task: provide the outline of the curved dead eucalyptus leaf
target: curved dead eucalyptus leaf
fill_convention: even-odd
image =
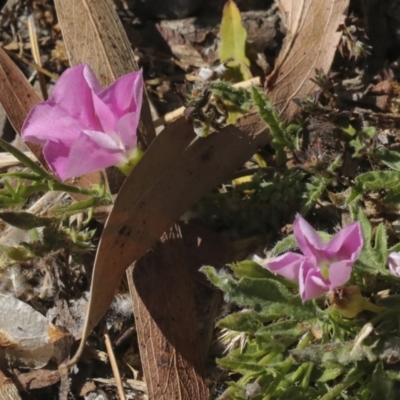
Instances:
[[[71,65],[76,65],[80,63],[88,63],[104,88],[109,85],[116,79],[139,68],[134,58],[134,54],[121,22],[115,10],[115,6],[112,0],[55,0],[55,4],[69,58]],[[145,149],[155,137],[155,131],[153,124],[147,95],[144,95],[141,116],[142,122],[139,126],[139,141]]]
[[[84,348],[85,340],[90,332],[107,310],[124,273],[131,263],[143,256],[157,241],[165,230],[170,226],[199,199],[224,180],[252,156],[259,146],[266,144],[268,139],[263,133],[255,132],[248,134],[230,125],[206,138],[197,138],[190,124],[182,118],[167,127],[164,131],[160,133],[146,152],[141,161],[126,180],[119,193],[112,211],[107,221],[98,249],[93,273],[88,312],[81,343],[78,352],[65,367],[72,365],[76,362]]]
[[[315,76],[315,71],[320,69],[327,73],[330,69],[341,35],[337,28],[343,23],[348,9],[349,0],[326,0],[322,1],[306,0],[280,0],[280,8],[287,26],[287,33],[282,50],[276,62],[274,71],[268,76],[267,87],[271,101],[279,111],[283,120],[290,123],[301,109],[291,100],[295,98],[301,98],[312,93],[316,88],[316,84],[310,80]]]
[[[17,133],[20,132],[25,119],[30,109],[43,100],[37,94],[22,73],[15,64],[8,56],[2,48],[0,48],[0,102],[3,106],[10,121]],[[27,143],[28,147],[39,161],[41,165],[48,169],[48,167],[42,153],[42,147],[36,144]]]

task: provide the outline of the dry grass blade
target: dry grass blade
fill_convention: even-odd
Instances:
[[[280,6],[282,13],[285,18],[288,31],[283,48],[278,59],[274,70],[268,78],[267,84],[270,98],[279,111],[286,122],[291,122],[300,109],[292,100],[296,98],[301,98],[312,93],[316,88],[316,84],[309,79],[315,77],[315,71],[321,69],[325,72],[329,71],[341,34],[338,30],[339,25],[343,23],[348,8],[349,0],[330,0],[324,1],[302,0],[280,0]]]
[[[105,344],[113,373],[115,379],[118,392],[120,399],[120,400],[124,400],[126,399],[125,394],[122,383],[120,374],[114,352],[112,346],[111,340],[108,332],[107,331],[104,335],[105,340]]]
[[[115,9],[114,3],[110,0],[55,0],[57,13],[62,30],[64,40],[69,56],[71,65],[88,62],[103,86],[109,85],[117,78],[135,70],[140,70],[134,59],[134,55],[124,30]],[[149,104],[145,95],[142,108],[139,140],[145,149],[155,137],[155,131],[153,126]]]
[[[28,30],[30,39],[32,55],[36,64],[40,67],[42,67],[40,55],[40,51],[37,37],[36,32],[35,23],[32,14],[28,19]],[[48,99],[48,94],[46,82],[42,73],[38,70],[38,76],[43,99],[46,100]]]

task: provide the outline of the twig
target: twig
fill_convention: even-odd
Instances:
[[[31,67],[35,69],[45,75],[49,77],[55,81],[57,81],[59,77],[59,75],[50,72],[36,63],[29,60],[23,56],[21,55],[16,54],[12,51],[8,50],[3,47],[3,50],[11,57],[19,60]]]
[[[111,342],[109,334],[107,328],[106,331],[104,335],[106,347],[110,362],[116,383],[117,389],[119,394],[120,400],[126,400],[126,399],[122,383],[121,378],[116,360],[115,355],[113,351]]]
[[[161,117],[153,121],[154,125],[155,128],[169,123],[181,116],[183,115],[185,108],[186,107],[180,107],[180,108],[168,113]],[[237,83],[232,86],[236,88],[242,87],[240,88],[247,88],[253,85],[259,85],[260,83],[260,79],[259,77],[255,77],[248,80]]]
[[[28,18],[28,28],[29,36],[31,44],[31,50],[33,58],[36,64],[42,67],[40,55],[40,51],[39,47],[33,15]],[[48,95],[47,86],[44,77],[42,73],[38,71],[39,82],[42,94],[44,100],[48,100]]]

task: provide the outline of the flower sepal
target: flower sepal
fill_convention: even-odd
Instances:
[[[363,311],[370,311],[376,313],[380,313],[386,310],[384,307],[380,307],[372,303],[364,297],[362,295],[360,289],[356,286],[349,286],[347,287],[338,287],[328,292],[327,296],[330,303],[333,309],[334,309],[345,318],[352,319],[356,317],[360,313]]]
[[[133,151],[131,156],[127,162],[115,166],[120,170],[121,174],[122,173],[126,176],[128,176],[140,161],[144,153],[142,150],[137,147]]]

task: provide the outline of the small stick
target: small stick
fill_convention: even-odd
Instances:
[[[31,15],[28,19],[28,29],[32,50],[31,48],[33,58],[36,64],[42,67],[40,55],[40,51],[36,33],[36,30],[33,16]],[[44,77],[42,73],[38,71],[38,76],[43,99],[46,100],[48,99],[48,95],[47,86]]]
[[[9,56],[22,62],[41,73],[47,76],[55,81],[57,81],[59,77],[59,75],[50,72],[36,63],[29,60],[25,57],[21,55],[17,54],[16,54],[12,51],[11,51],[4,48],[3,49]]]
[[[161,117],[153,121],[154,125],[155,128],[169,123],[181,116],[183,115],[185,108],[186,107],[180,107],[180,108],[168,113]],[[253,85],[259,85],[260,83],[260,79],[259,77],[255,77],[248,80],[237,83],[232,86],[236,88],[242,87],[240,88],[247,88]]]
[[[116,360],[115,355],[113,351],[111,342],[109,334],[107,328],[104,335],[105,341],[105,343],[110,362],[116,383],[120,399],[121,400],[126,400],[126,399],[122,383],[121,378]]]

